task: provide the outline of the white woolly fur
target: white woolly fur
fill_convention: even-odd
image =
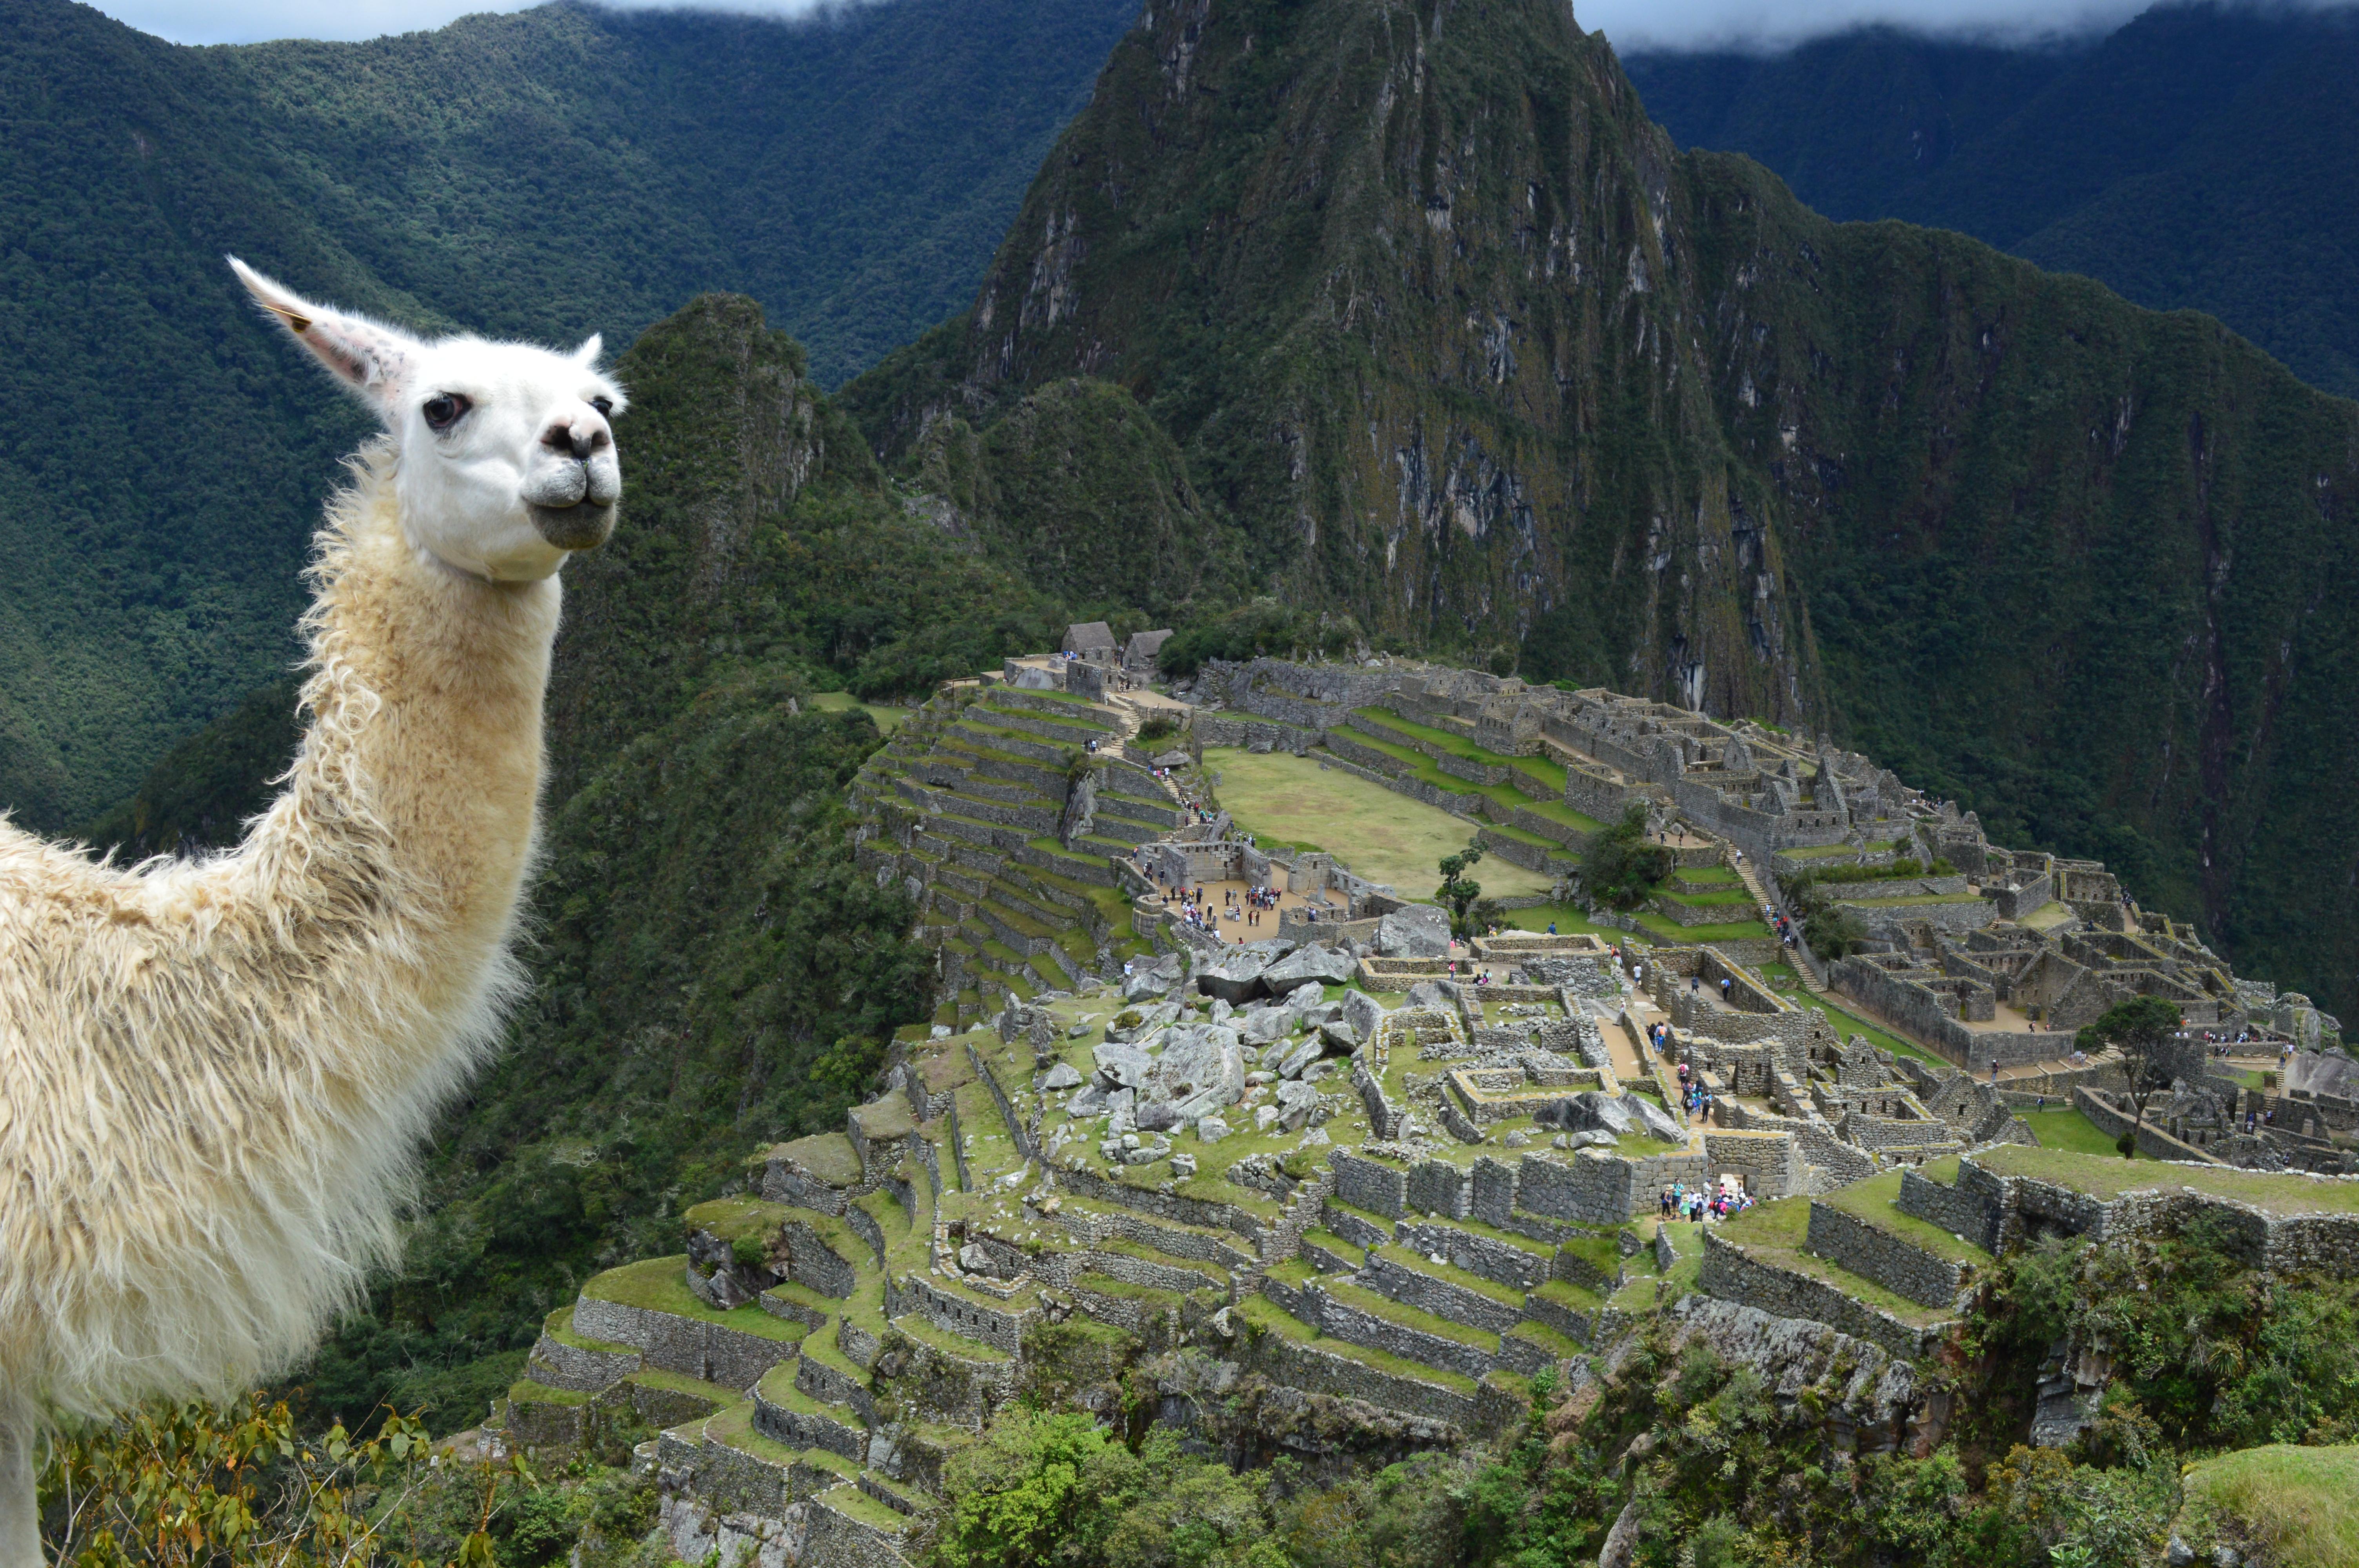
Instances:
[[[37,1423],[54,1411],[102,1416],[149,1396],[229,1395],[288,1365],[397,1249],[396,1217],[428,1122],[480,1061],[522,979],[508,952],[534,836],[544,685],[560,604],[556,578],[499,584],[453,571],[410,543],[394,497],[395,448],[380,440],[359,456],[318,540],[303,704],[310,724],[281,795],[231,853],[118,870],[0,824],[0,1466],[22,1471]],[[15,1568],[25,1540],[0,1529],[0,1564]]]

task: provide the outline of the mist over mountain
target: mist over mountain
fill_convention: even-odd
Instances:
[[[2349,87],[2359,69],[2359,9],[2268,5],[2160,5],[2108,33],[2008,45],[1874,27],[1816,39],[1787,51],[1631,52],[1625,62],[1648,112],[1684,146],[1742,152],[1774,168],[1807,204],[1838,221],[1892,218],[1964,232],[2053,270],[2091,276],[2142,306],[2212,313],[2321,388],[2359,395],[2359,108]]]
[[[321,499],[365,424],[276,342],[220,261],[234,251],[311,295],[427,330],[471,329],[572,343],[598,330],[614,351],[703,289],[751,294],[807,344],[817,378],[834,384],[963,304],[1056,129],[1075,108],[1133,7],[1106,0],[886,0],[797,25],[740,16],[559,5],[360,44],[284,43],[199,50],[165,44],[65,0],[0,0],[0,805],[29,826],[63,830],[124,796],[168,744],[230,709],[291,661],[301,566]]]

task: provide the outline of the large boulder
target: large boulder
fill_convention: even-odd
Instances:
[[[1313,1028],[1329,1023],[1340,1023],[1344,1018],[1343,1003],[1340,1001],[1321,1000],[1300,1010],[1294,1014],[1301,1027]]]
[[[1289,1010],[1279,1008],[1263,1008],[1251,1012],[1237,1021],[1241,1038],[1246,1044],[1260,1046],[1283,1038],[1292,1032],[1297,1015]]]
[[[1685,1143],[1686,1135],[1665,1109],[1647,1098],[1629,1092],[1615,1098],[1593,1090],[1546,1104],[1534,1117],[1539,1124],[1573,1131],[1602,1131],[1618,1138],[1636,1131],[1666,1142]]]
[[[1404,1007],[1422,1009],[1447,1009],[1451,1002],[1439,981],[1422,980],[1410,986],[1404,1001]]]
[[[1269,961],[1265,955],[1246,949],[1232,951],[1219,963],[1199,970],[1195,982],[1198,989],[1206,996],[1235,1005],[1251,1000],[1262,993],[1262,975]]]
[[[1049,1068],[1040,1084],[1043,1090],[1051,1091],[1077,1087],[1083,1082],[1082,1075],[1070,1064],[1060,1062]]]
[[[1347,993],[1343,1000],[1342,1022],[1352,1034],[1355,1044],[1364,1044],[1374,1037],[1379,1022],[1386,1010],[1368,993],[1355,989]]]
[[[1108,1022],[1105,1039],[1110,1043],[1125,1044],[1137,1043],[1157,1033],[1178,1018],[1180,1011],[1175,1003],[1165,1002],[1155,1005],[1130,1007],[1116,1014]]]
[[[1318,1090],[1311,1085],[1296,1081],[1279,1084],[1276,1097],[1279,1125],[1288,1132],[1299,1130],[1318,1104]]]
[[[1183,1120],[1194,1119],[1235,1103],[1245,1094],[1246,1068],[1237,1032],[1219,1025],[1200,1025],[1178,1032],[1161,1057],[1159,1074],[1162,1089],[1171,1097]]]
[[[1141,1134],[1170,1130],[1181,1125],[1183,1119],[1171,1100],[1152,1092],[1140,1099],[1136,1111],[1136,1128]]]
[[[1095,1047],[1093,1054],[1098,1080],[1103,1087],[1137,1089],[1145,1086],[1155,1070],[1155,1060],[1143,1049],[1132,1044],[1110,1041]]]
[[[1277,1064],[1276,1070],[1280,1078],[1290,1079],[1298,1077],[1304,1069],[1322,1057],[1325,1053],[1325,1042],[1315,1036],[1298,1046]]]
[[[1354,973],[1354,965],[1349,957],[1318,946],[1304,946],[1269,967],[1261,976],[1263,987],[1271,996],[1286,996],[1305,987],[1347,984]]]
[[[1414,958],[1447,957],[1450,947],[1449,916],[1445,911],[1435,905],[1409,904],[1380,917],[1375,942],[1380,956]]]

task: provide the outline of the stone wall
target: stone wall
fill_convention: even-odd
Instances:
[[[1231,1346],[1240,1364],[1281,1384],[1335,1398],[1358,1400],[1375,1406],[1447,1422],[1466,1432],[1474,1431],[1479,1416],[1474,1400],[1437,1384],[1382,1372],[1353,1359],[1274,1333],[1245,1334]],[[1451,1436],[1437,1441],[1435,1446],[1452,1447],[1461,1438]]]
[[[1315,1309],[1307,1320],[1321,1332],[1343,1341],[1477,1380],[1493,1369],[1496,1356],[1478,1346],[1410,1327],[1342,1301],[1313,1281],[1304,1288]]]
[[[1366,1158],[1348,1149],[1336,1149],[1330,1153],[1329,1162],[1335,1178],[1334,1198],[1339,1202],[1397,1221],[1408,1212],[1408,1172],[1394,1163]]]
[[[1949,1310],[1974,1276],[1971,1268],[1936,1256],[1838,1208],[1814,1201],[1811,1205],[1807,1238],[1807,1249],[1905,1298],[1935,1309]]]
[[[1452,1322],[1499,1334],[1513,1327],[1524,1318],[1520,1307],[1507,1305],[1489,1296],[1432,1274],[1418,1271],[1379,1254],[1371,1256],[1357,1282],[1385,1296]]]
[[[1987,1199],[1954,1185],[1942,1184],[1913,1169],[1903,1171],[1900,1190],[1894,1206],[1900,1213],[1924,1221],[1990,1252],[1997,1247],[1997,1215]]]
[[[1550,1261],[1525,1249],[1455,1226],[1404,1221],[1395,1230],[1401,1244],[1424,1256],[1440,1256],[1452,1267],[1516,1289],[1532,1290],[1550,1277]]]
[[[574,1331],[583,1337],[630,1346],[639,1351],[646,1366],[739,1389],[749,1387],[772,1367],[797,1355],[794,1344],[747,1334],[733,1328],[658,1311],[585,1297],[576,1303]]]
[[[1527,1155],[1518,1169],[1517,1195],[1519,1208],[1540,1217],[1593,1226],[1618,1225],[1631,1218],[1642,1204],[1652,1203],[1653,1190],[1639,1184],[1636,1163],[1599,1151],[1584,1150],[1567,1157]]]
[[[1698,1284],[1709,1295],[1756,1308],[1774,1316],[1811,1319],[1877,1346],[1897,1357],[1913,1362],[1928,1359],[1942,1335],[1942,1326],[1922,1330],[1864,1304],[1832,1285],[1756,1257],[1709,1227]]]
[[[2116,1140],[2135,1130],[2137,1152],[2156,1160],[2219,1164],[2215,1157],[2174,1137],[2150,1120],[2142,1120],[2119,1109],[2085,1086],[2076,1086],[2072,1091],[2072,1103],[2103,1134]]]
[[[942,1330],[1018,1357],[1027,1325],[1038,1318],[1037,1308],[1012,1311],[944,1292],[920,1275],[912,1272],[897,1281],[887,1280],[887,1313],[894,1317],[912,1311]]]

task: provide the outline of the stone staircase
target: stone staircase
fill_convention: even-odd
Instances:
[[[1184,820],[1176,798],[1151,770],[1124,754],[1141,719],[1130,705],[1091,703],[1059,692],[963,686],[944,690],[916,713],[864,766],[849,795],[864,820],[859,863],[881,881],[897,879],[919,904],[919,931],[940,956],[943,1000],[935,1022],[956,1027],[1048,991],[1069,991],[1152,949],[1132,928],[1121,863],[1140,845],[1167,836]],[[1093,801],[1081,810],[1072,787],[1086,771],[1094,773]]]

